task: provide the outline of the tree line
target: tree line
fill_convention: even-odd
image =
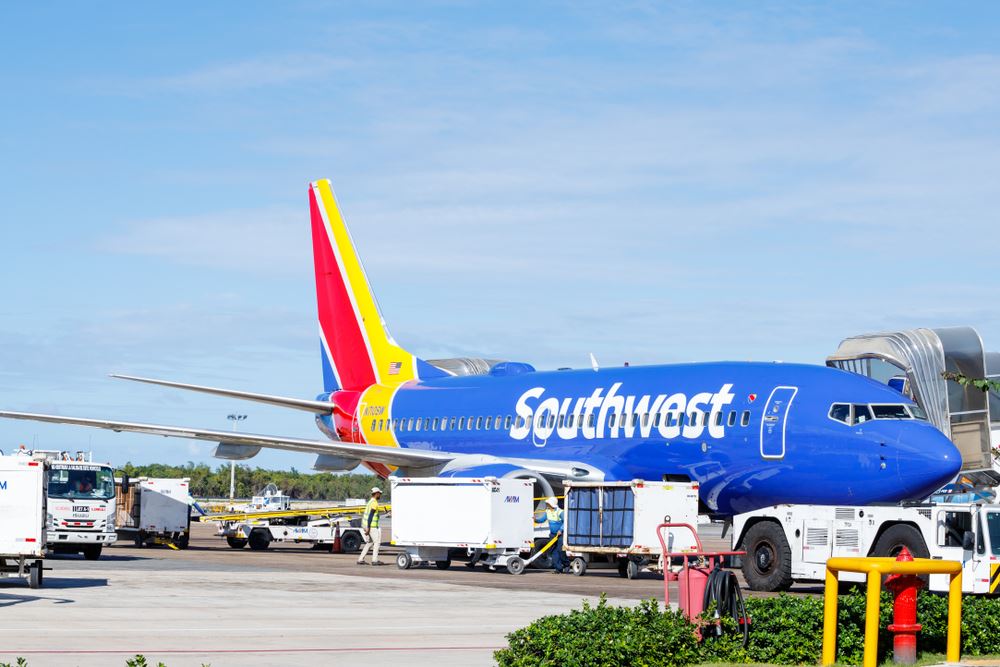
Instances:
[[[293,499],[308,500],[342,500],[346,498],[369,498],[372,486],[378,486],[383,489],[383,502],[388,500],[390,490],[387,482],[372,474],[302,473],[293,468],[289,470],[270,470],[242,465],[236,465],[235,494],[237,498],[248,498],[260,492],[267,484],[272,483]],[[119,469],[131,478],[143,476],[154,478],[189,478],[191,495],[200,498],[228,498],[230,487],[230,465],[223,464],[214,469],[207,465],[189,462],[180,466],[161,464],[137,465],[127,463]]]

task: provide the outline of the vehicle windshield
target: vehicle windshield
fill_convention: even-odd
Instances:
[[[899,404],[875,404],[871,406],[875,419],[910,419],[912,418],[905,405]]]
[[[95,499],[106,500],[114,497],[114,486],[113,475],[110,469],[97,466],[68,466],[53,464],[48,474],[48,496],[54,498],[77,499]]]
[[[987,530],[989,534],[990,548],[992,555],[996,556],[1000,556],[1000,512],[995,511],[987,513]]]

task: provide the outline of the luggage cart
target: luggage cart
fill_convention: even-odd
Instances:
[[[404,569],[432,561],[440,569],[447,569],[456,553],[468,555],[471,565],[482,564],[492,571],[502,567],[512,574],[522,574],[525,568],[538,554],[529,559],[524,557],[534,546],[533,499],[533,482],[529,480],[487,478],[401,478],[392,480],[393,514],[391,544],[403,548],[397,557],[397,567]]]
[[[663,572],[662,548],[657,537],[657,527],[664,523],[696,524],[697,518],[699,485],[695,483],[668,483],[633,480],[629,482],[566,482],[565,532],[563,544],[572,574],[583,576],[591,565],[602,561],[616,566],[620,576],[633,579],[644,569]],[[674,552],[697,548],[697,536],[684,531],[670,529],[666,536],[668,548]]]

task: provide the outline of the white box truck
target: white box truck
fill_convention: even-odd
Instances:
[[[123,477],[116,481],[117,533],[123,539],[132,539],[138,547],[156,543],[168,543],[184,550],[189,546],[191,501],[188,478],[157,478],[141,477],[133,479]]]
[[[973,594],[1000,594],[1000,505],[944,502],[901,506],[847,506],[777,505],[734,517],[732,538],[734,547],[748,552],[743,561],[743,574],[751,590],[772,591],[785,589],[796,581],[824,581],[826,560],[832,557],[895,557],[904,545],[916,557],[958,561],[963,563],[963,592]],[[931,575],[929,583],[932,591],[948,591],[948,575]],[[840,573],[841,581],[863,581],[863,575]]]
[[[0,456],[0,577],[12,577],[27,578],[31,588],[41,587],[43,579],[43,561],[46,545],[46,480],[45,461],[23,456]]]
[[[20,449],[14,456],[22,456],[44,461],[47,472],[47,547],[51,553],[82,553],[89,561],[100,558],[103,547],[114,543],[117,539],[114,522],[116,505],[113,472],[109,464],[87,460],[82,452],[77,452],[75,457],[65,451]]]
[[[522,574],[526,563],[521,555],[530,551],[534,545],[533,498],[533,480],[485,478],[400,478],[391,480],[392,513],[391,544],[404,548],[397,558],[397,565],[401,570],[426,561],[433,561],[440,570],[449,567],[451,550],[461,550],[489,568],[503,567],[513,574]]]

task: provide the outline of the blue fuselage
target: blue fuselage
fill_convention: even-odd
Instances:
[[[924,497],[951,479],[961,467],[960,453],[944,435],[922,419],[869,419],[857,424],[831,417],[832,405],[913,405],[897,391],[861,376],[826,367],[796,364],[720,362],[709,363],[441,378],[405,384],[394,395],[385,422],[375,427],[390,429],[401,447],[497,457],[504,460],[571,461],[610,480],[689,478],[700,483],[701,499],[712,512],[729,515],[779,503],[870,504]]]

